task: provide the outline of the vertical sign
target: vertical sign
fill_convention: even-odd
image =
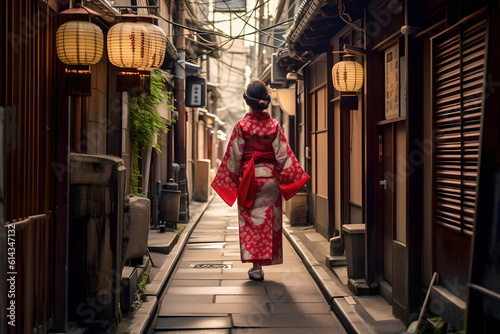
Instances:
[[[195,106],[200,105],[201,99],[201,90],[202,88],[200,83],[195,83],[192,85],[191,104],[191,105]]]
[[[399,46],[400,45],[396,44],[389,48],[385,52],[385,118],[387,119],[397,117],[399,116],[399,102],[400,98],[399,89]]]
[[[190,76],[186,78],[186,97],[185,102],[187,107],[204,107],[206,102],[206,79],[204,78]]]
[[[400,57],[399,72],[400,70],[400,88],[401,86],[400,93],[400,115],[401,117],[406,116],[406,72],[405,74],[406,68],[406,56],[404,55]]]

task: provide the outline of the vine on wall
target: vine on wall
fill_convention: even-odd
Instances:
[[[135,195],[140,195],[142,189],[139,186],[139,178],[142,176],[140,172],[139,163],[141,158],[139,153],[144,148],[148,148],[153,147],[156,152],[160,153],[163,144],[160,139],[161,134],[168,129],[157,109],[161,105],[174,111],[172,93],[164,90],[166,83],[165,76],[167,74],[159,69],[151,71],[150,82],[150,88],[151,92],[149,94],[143,93],[137,98],[133,97],[129,97],[130,118],[130,132],[132,160],[132,168],[130,184],[130,192]]]

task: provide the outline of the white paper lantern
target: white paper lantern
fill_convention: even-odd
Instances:
[[[140,67],[137,69],[141,70],[150,71],[158,68],[162,65],[166,51],[167,39],[165,32],[159,27],[153,24],[149,23],[142,23],[143,25],[149,33],[148,36],[149,37],[146,41],[147,45],[146,46],[147,53],[146,58],[146,63],[144,67]]]
[[[108,45],[108,56],[111,63],[117,67],[126,68],[134,68],[144,70],[151,70],[157,68],[163,63],[166,47],[166,35],[161,28],[149,23],[122,22],[115,25],[109,30],[107,39]]]
[[[97,25],[87,21],[69,21],[61,25],[56,32],[56,46],[58,57],[64,64],[78,66],[83,66],[92,65],[98,63],[102,56],[103,48],[103,35],[101,30]]]
[[[115,25],[110,28],[107,38],[108,58],[113,65],[123,68],[133,68],[144,67],[146,63],[146,57],[147,53],[146,46],[146,41],[148,32],[142,24],[130,22],[123,22]]]
[[[364,71],[362,65],[357,62],[351,60],[348,55],[345,60],[336,63],[332,69],[332,79],[334,87],[340,92],[355,92],[361,89],[363,85],[364,77]]]

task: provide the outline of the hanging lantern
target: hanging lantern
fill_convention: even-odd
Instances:
[[[159,68],[163,62],[166,50],[167,38],[165,32],[159,27],[153,24],[149,23],[141,23],[148,32],[148,37],[149,37],[146,41],[146,49],[145,47],[147,53],[144,66],[138,68],[139,70],[150,71]]]
[[[148,61],[147,57],[149,53],[149,32],[142,23],[130,22],[122,22],[111,27],[108,33],[107,39],[108,57],[111,63],[116,66],[122,68],[131,68],[135,69],[145,67]]]
[[[353,56],[349,54],[345,54],[343,60],[336,63],[332,69],[332,81],[335,88],[337,90],[341,93],[340,100],[340,110],[354,110],[358,109],[358,97],[355,93],[362,88],[364,79],[364,71],[362,65],[357,62],[352,60]]]
[[[92,65],[98,63],[102,57],[103,47],[103,35],[101,30],[96,24],[86,21],[70,21],[64,23],[57,29],[56,36],[56,46],[58,58],[66,65],[85,66]]]
[[[332,78],[333,84],[336,90],[340,92],[345,92],[349,93],[355,92],[361,89],[363,85],[364,77],[364,71],[362,65],[352,60],[353,55],[346,54],[343,61],[336,63],[332,69]]]
[[[163,30],[159,27],[151,23],[143,22],[143,25],[149,33],[148,35],[149,37],[146,42],[146,47],[147,53],[145,66],[138,68],[140,76],[141,87],[144,87],[142,91],[150,92],[150,71],[158,68],[162,65],[166,51],[167,39],[166,35]]]
[[[116,66],[125,69],[118,74],[118,78],[117,89],[121,91],[128,91],[135,95],[148,90],[149,83],[148,72],[159,67],[163,62],[166,49],[166,35],[162,29],[153,24],[145,22],[123,22],[115,25],[109,30],[107,39],[108,43],[108,56],[111,63]]]
[[[59,20],[63,22],[58,28],[56,34],[56,49],[58,57],[62,63],[68,65],[65,70],[66,74],[65,90],[67,94],[75,96],[91,96],[91,76],[90,65],[96,64],[101,60],[103,51],[103,34],[100,28],[95,24],[89,21],[91,17],[98,17],[102,15],[84,6],[80,6],[63,11],[58,14]]]

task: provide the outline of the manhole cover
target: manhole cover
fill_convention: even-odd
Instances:
[[[232,265],[230,264],[192,264],[191,263],[190,268],[203,269],[228,269],[232,268]]]

